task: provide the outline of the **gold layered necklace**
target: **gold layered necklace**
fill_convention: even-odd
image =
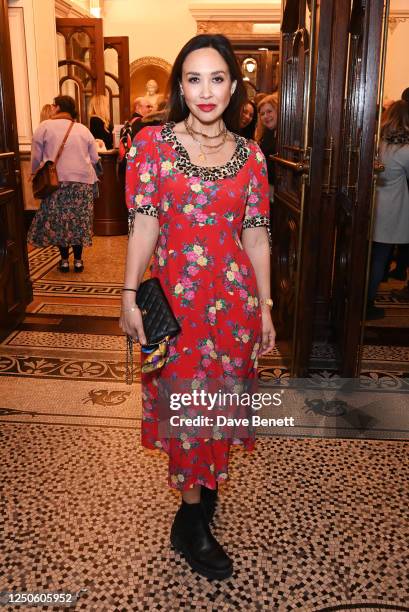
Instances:
[[[185,123],[185,125],[187,129],[189,129],[191,133],[201,136],[208,139],[214,139],[218,138],[226,133],[227,129],[224,125],[222,129],[218,134],[214,135],[209,135],[199,131],[195,131],[192,126],[189,125],[186,118]]]
[[[207,162],[207,155],[213,155],[218,153],[224,145],[227,139],[228,133],[227,128],[224,126],[222,130],[218,134],[213,136],[209,136],[201,132],[197,132],[191,127],[185,118],[184,123],[186,131],[195,143],[199,144],[200,152],[198,159],[202,162]],[[211,139],[218,138],[222,135],[222,140],[220,143],[211,145],[203,143],[194,136],[199,135],[205,138]],[[203,148],[210,149],[212,151],[205,152]]]

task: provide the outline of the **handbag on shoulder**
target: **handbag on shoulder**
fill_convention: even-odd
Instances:
[[[72,121],[64,137],[56,156],[55,161],[48,160],[42,165],[38,169],[32,177],[32,188],[34,197],[40,199],[46,198],[59,188],[59,181],[56,167],[70,132],[74,124],[74,121]]]
[[[147,342],[142,348],[143,352],[148,353],[142,367],[142,372],[146,373],[159,369],[165,365],[168,342],[170,338],[178,334],[182,330],[164,293],[158,278],[150,278],[140,284],[139,288],[136,293],[136,304],[139,308],[141,312],[143,325]],[[131,384],[133,371],[133,338],[127,335],[127,344],[126,379],[127,384]]]

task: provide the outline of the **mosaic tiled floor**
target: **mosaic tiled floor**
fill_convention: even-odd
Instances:
[[[409,535],[407,484],[409,475],[404,446],[395,442],[260,439],[252,455],[237,449],[232,453],[230,481],[222,488],[214,532],[234,559],[235,573],[227,582],[212,582],[190,572],[182,558],[169,547],[169,528],[178,504],[178,497],[166,487],[166,462],[162,454],[144,451],[139,445],[137,429],[8,423],[1,426],[1,459],[7,492],[1,513],[0,544],[3,560],[0,570],[0,590],[82,591],[75,609],[88,610],[263,610],[316,612],[336,608],[344,611],[352,606],[384,610],[408,610],[409,588],[407,559]]]
[[[0,346],[0,483],[6,495],[0,496],[0,591],[67,591],[80,593],[75,609],[90,611],[178,610],[233,611],[329,612],[339,610],[409,610],[409,512],[408,487],[409,467],[407,444],[401,440],[336,439],[318,438],[259,436],[254,454],[233,449],[229,481],[222,489],[214,531],[234,560],[235,572],[227,582],[212,582],[192,573],[182,558],[169,547],[169,528],[178,504],[178,495],[167,488],[167,457],[141,448],[139,438],[141,410],[138,363],[136,359],[136,383],[131,387],[124,384],[124,338],[112,333],[56,333],[53,327],[65,315],[98,316],[118,307],[121,278],[108,286],[91,265],[92,279],[55,278],[53,254],[31,250],[36,296],[32,320],[44,316],[48,326],[29,325],[12,333]],[[367,384],[384,392],[407,392],[409,349],[405,347],[366,346],[363,375]],[[282,346],[260,362],[261,383],[285,385],[288,375],[286,347]],[[314,359],[321,368],[316,375],[331,385],[336,376],[331,368],[334,358],[330,346],[314,346]],[[322,425],[335,417],[328,414],[317,417]]]

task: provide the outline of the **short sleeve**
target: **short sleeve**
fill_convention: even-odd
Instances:
[[[269,197],[269,190],[266,160],[258,145],[253,144],[252,149],[251,156],[249,160],[250,165],[250,177],[244,218],[243,223],[243,230],[255,227],[266,227],[269,229],[270,224],[269,215],[270,206]]]
[[[160,201],[159,190],[159,184],[158,159],[157,146],[154,129],[146,127],[137,134],[134,139],[127,155],[126,180],[126,201],[128,212],[129,229],[132,229],[136,213],[147,215],[158,218]]]

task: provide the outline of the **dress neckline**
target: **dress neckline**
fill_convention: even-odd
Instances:
[[[249,157],[250,151],[247,140],[243,137],[233,133],[236,143],[236,148],[231,158],[225,164],[218,166],[200,166],[192,163],[186,149],[178,139],[173,129],[175,122],[168,122],[161,128],[161,135],[163,140],[171,144],[174,150],[178,153],[178,157],[174,165],[178,169],[182,170],[186,176],[198,176],[205,180],[215,180],[223,178],[236,176],[239,171],[244,165]]]

